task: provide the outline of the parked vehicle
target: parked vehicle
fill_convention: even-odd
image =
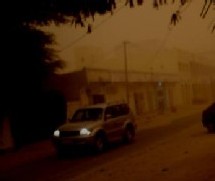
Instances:
[[[203,109],[202,116],[202,123],[204,127],[209,131],[207,132],[215,132],[215,103],[213,103],[204,110]]]
[[[129,107],[126,103],[105,103],[103,104],[98,104],[85,107],[76,110],[69,122],[61,126],[56,130],[54,131],[53,138],[54,144],[56,148],[58,153],[60,153],[68,146],[76,147],[81,146],[89,146],[94,149],[94,151],[98,152],[102,152],[107,144],[118,140],[122,140],[127,143],[133,142],[135,135],[136,128],[137,126],[134,117]]]

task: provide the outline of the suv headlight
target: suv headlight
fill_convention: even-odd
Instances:
[[[59,130],[55,130],[53,135],[56,137],[59,137],[60,135],[60,131]]]
[[[82,128],[80,131],[80,135],[90,135],[91,131],[86,128]]]

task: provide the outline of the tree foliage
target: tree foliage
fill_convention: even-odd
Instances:
[[[85,26],[85,20],[90,17],[94,19],[96,13],[97,14],[113,13],[118,4],[118,0],[33,0],[29,1],[25,0],[16,1],[14,0],[10,0],[5,3],[3,7],[10,10],[10,12],[6,19],[10,18],[10,22],[16,22],[23,25],[48,25],[51,23],[59,24],[70,23],[77,25]],[[180,18],[181,11],[182,7],[187,5],[193,1],[191,0],[149,0],[152,2],[152,6],[156,9],[160,9],[158,8],[165,5],[178,4],[178,9],[176,12],[172,12],[171,20],[170,20],[173,24],[177,23]],[[202,10],[200,13],[200,17],[205,18],[208,12],[215,4],[215,0],[202,0]],[[144,0],[124,0],[124,4],[132,8],[140,5],[144,5]]]

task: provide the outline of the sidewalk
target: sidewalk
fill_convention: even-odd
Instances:
[[[138,131],[139,130],[147,128],[155,127],[164,125],[169,124],[170,124],[172,120],[178,119],[189,116],[194,114],[201,113],[203,109],[205,109],[208,105],[208,104],[206,105],[195,105],[188,107],[178,109],[176,112],[170,112],[162,114],[152,115],[147,116],[143,117],[138,117],[136,118],[138,127]]]
[[[15,167],[20,166],[27,164],[31,162],[37,161],[41,159],[43,159],[55,154],[55,151],[53,146],[50,140],[45,140],[43,141],[42,141],[24,146],[23,147],[19,149],[14,151],[10,151],[0,155],[0,175],[1,173],[2,172],[11,169]]]
[[[9,169],[26,164],[30,162],[36,161],[47,157],[55,154],[55,151],[53,146],[50,140],[45,140],[40,142],[25,146],[16,151],[13,151],[0,155],[0,173]],[[207,106],[205,105],[197,105],[189,108],[185,108],[177,110],[176,112],[172,112],[154,116],[142,117],[137,118],[138,130],[138,131],[149,128],[163,125],[168,124],[170,124],[172,120],[174,120],[178,118],[182,118],[193,114],[200,113]]]

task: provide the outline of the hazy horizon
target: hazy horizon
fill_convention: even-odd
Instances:
[[[212,10],[207,15],[206,19],[200,19],[200,14],[203,2],[199,1],[194,1],[182,10],[182,18],[176,26],[171,26],[169,25],[171,14],[176,10],[176,6],[169,5],[163,6],[158,10],[152,8],[152,4],[147,1],[142,6],[133,8],[125,7],[117,10],[113,15],[107,14],[103,16],[95,16],[95,22],[90,22],[93,20],[88,20],[88,22],[92,23],[93,30],[91,34],[86,34],[86,28],[76,27],[69,25],[45,27],[45,30],[53,32],[56,36],[57,44],[56,49],[60,51],[60,55],[63,60],[65,60],[66,66],[63,71],[66,72],[77,70],[82,66],[89,66],[84,64],[89,61],[91,66],[99,65],[108,60],[110,65],[117,64],[116,61],[112,62],[109,60],[123,58],[123,42],[127,41],[131,42],[127,46],[128,59],[131,51],[144,57],[146,53],[144,49],[150,49],[151,55],[146,55],[152,58],[145,60],[150,61],[156,59],[168,49],[177,50],[181,50],[185,52],[192,53],[197,57],[205,57],[203,63],[208,63],[215,66],[215,34],[210,32],[210,24],[214,21],[213,17]],[[143,63],[137,61],[137,66]],[[124,4],[119,3],[119,7]]]

